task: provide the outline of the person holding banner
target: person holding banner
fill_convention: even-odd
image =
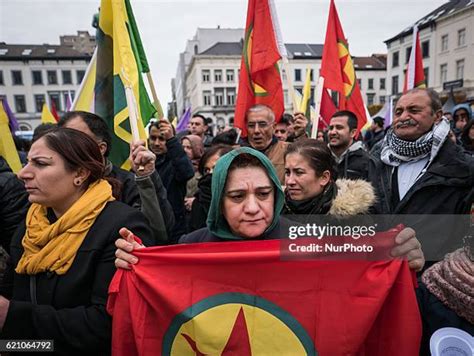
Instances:
[[[215,242],[260,239],[271,239],[288,238],[288,228],[292,223],[288,220],[280,216],[284,203],[285,197],[274,168],[269,159],[261,153],[253,149],[244,147],[232,151],[223,156],[218,160],[213,172],[212,181],[212,199],[207,221],[207,227],[195,231],[180,238],[179,243]],[[419,244],[412,229],[405,229],[400,232],[395,241],[397,245],[391,252],[394,257],[405,256],[408,260],[411,268],[418,270],[424,265],[424,257]],[[134,231],[125,228],[120,230],[122,238],[117,240],[116,244],[117,250],[115,263],[117,268],[130,269],[130,264],[135,264],[139,260],[132,254],[134,250],[145,246],[134,241]]]
[[[58,354],[110,354],[111,320],[105,309],[108,285],[115,271],[114,262],[114,244],[120,227],[127,226],[140,235],[145,243],[152,243],[152,235],[145,218],[139,211],[113,199],[112,187],[104,177],[104,165],[99,147],[93,139],[80,131],[58,127],[46,133],[33,143],[28,155],[28,164],[19,172],[19,176],[25,183],[31,204],[24,225],[17,230],[10,247],[12,264],[2,284],[0,300],[0,339],[54,340],[54,351]]]

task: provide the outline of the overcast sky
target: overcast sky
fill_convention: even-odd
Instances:
[[[222,0],[218,1],[200,0],[173,0],[169,1],[155,0],[132,0],[132,5],[148,58],[160,100],[165,110],[167,104],[171,99],[171,79],[175,76],[179,53],[185,50],[186,40],[192,38],[198,27],[205,28],[241,28],[245,27],[247,0]],[[60,35],[75,34],[77,30],[87,30],[94,34],[91,24],[93,15],[100,5],[100,0],[0,0],[0,41],[9,44],[58,44]],[[367,56],[373,53],[386,53],[386,47],[383,41],[395,35],[447,1],[440,0],[335,0],[341,22],[350,46],[350,53],[355,56]],[[284,43],[323,43],[329,7],[329,0],[275,0]]]

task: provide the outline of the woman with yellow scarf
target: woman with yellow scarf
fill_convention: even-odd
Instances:
[[[33,143],[28,155],[28,164],[19,172],[19,176],[24,182],[31,204],[24,225],[19,228],[11,243],[11,268],[2,284],[0,300],[0,339],[54,340],[54,351],[58,354],[110,354],[111,320],[105,309],[108,286],[115,271],[114,263],[115,241],[119,236],[118,231],[124,225],[137,232],[141,238],[151,242],[151,234],[144,216],[136,210],[114,199],[112,186],[118,187],[115,181],[110,183],[103,179],[104,167],[99,147],[92,138],[76,130],[62,128],[49,131]],[[114,189],[114,193],[118,194],[120,190]]]

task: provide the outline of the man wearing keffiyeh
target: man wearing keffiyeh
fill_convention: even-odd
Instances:
[[[430,89],[413,89],[401,96],[395,106],[393,123],[384,140],[380,157],[375,157],[375,166],[371,180],[377,190],[379,200],[377,209],[379,213],[392,214],[423,214],[413,226],[422,245],[427,260],[435,260],[456,249],[453,232],[460,226],[449,226],[454,222],[432,216],[428,214],[469,214],[474,197],[474,163],[463,153],[461,148],[448,139],[449,123],[442,116],[441,102],[437,93]],[[434,238],[435,234],[448,226],[452,227],[453,234],[444,239]],[[433,257],[435,251],[438,258]],[[464,233],[459,231],[460,237]]]

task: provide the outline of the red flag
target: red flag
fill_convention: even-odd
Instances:
[[[330,89],[339,93],[339,110],[350,110],[358,117],[358,133],[365,124],[367,120],[363,98],[356,78],[356,74],[351,56],[349,52],[349,46],[342,28],[335,5],[334,0],[331,0],[325,40],[323,51],[320,75],[325,78],[324,85],[325,88]]]
[[[277,122],[284,112],[284,106],[282,86],[279,68],[277,63],[281,57],[276,41],[275,32],[268,0],[249,0],[244,43],[241,64],[238,93],[235,112],[234,125],[242,130],[242,135],[244,138],[247,134],[245,122],[245,113],[252,106],[256,104],[263,104],[271,107],[275,114]]]
[[[135,251],[140,261],[131,271],[119,270],[114,277],[109,288],[108,312],[113,316],[112,355],[256,355],[260,354],[277,355],[417,355],[421,336],[421,323],[411,274],[406,261],[351,261],[281,260],[280,247],[283,240],[207,243],[148,248]],[[394,233],[383,238],[394,238]]]
[[[323,93],[322,93],[320,113],[321,118],[319,121],[318,130],[323,130],[328,128],[332,115],[336,113],[337,109],[332,99],[329,94],[325,88],[323,88]]]
[[[54,100],[51,100],[51,112],[54,117],[57,123],[60,119],[59,116],[57,112]]]
[[[412,47],[404,81],[403,94],[414,88],[425,88],[426,86],[425,78],[424,74],[422,54],[420,43],[419,34],[416,24],[413,29],[413,40]]]

